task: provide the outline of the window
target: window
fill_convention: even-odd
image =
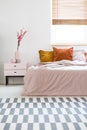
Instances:
[[[52,0],[52,24],[71,24],[86,25],[87,23],[87,0]]]

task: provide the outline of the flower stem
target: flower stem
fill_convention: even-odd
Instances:
[[[19,46],[17,46],[17,52],[19,50]]]

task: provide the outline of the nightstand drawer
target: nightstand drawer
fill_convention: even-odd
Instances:
[[[13,70],[17,69],[15,70],[19,69],[18,70],[22,69],[26,69],[26,64],[17,63],[15,64],[4,64],[4,69],[7,70],[12,70],[15,69]]]
[[[26,72],[26,70],[10,70],[8,71],[4,71],[4,75],[7,76],[22,76],[23,75],[24,76]]]

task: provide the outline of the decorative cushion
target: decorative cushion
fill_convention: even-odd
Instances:
[[[84,53],[84,50],[73,50],[73,60],[83,61],[87,61],[86,60]]]
[[[60,48],[62,49],[53,47],[54,57],[54,61],[67,60],[72,60],[73,58],[73,48]]]
[[[84,53],[86,61],[87,63],[87,52]]]
[[[52,62],[53,60],[53,51],[49,51],[39,50],[40,63],[41,62]]]

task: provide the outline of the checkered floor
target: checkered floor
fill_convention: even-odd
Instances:
[[[0,98],[0,130],[87,130],[87,97],[25,97],[26,98],[22,97],[18,98]]]

